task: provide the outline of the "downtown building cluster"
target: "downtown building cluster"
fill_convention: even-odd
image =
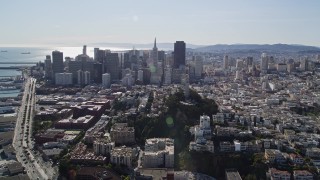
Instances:
[[[81,87],[91,84],[100,84],[105,87],[110,88],[111,84],[120,84],[126,87],[130,87],[136,84],[139,85],[145,85],[149,84],[160,85],[164,84],[168,85],[176,83],[181,83],[182,76],[189,73],[193,80],[200,79],[202,75],[202,61],[201,57],[197,57],[194,61],[192,68],[186,67],[186,44],[182,41],[178,41],[174,43],[174,52],[158,50],[156,40],[154,42],[154,47],[150,50],[138,50],[134,49],[129,51],[113,52],[109,50],[103,50],[98,48],[94,48],[94,57],[92,58],[87,55],[87,47],[83,46],[83,53],[73,58],[67,57],[63,58],[63,52],[57,51],[52,51],[52,56],[48,55],[46,57],[43,64],[41,64],[45,78],[56,85],[69,86],[77,85]]]

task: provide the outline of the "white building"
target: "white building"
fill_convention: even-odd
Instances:
[[[72,73],[56,73],[55,76],[55,84],[58,85],[72,85]]]
[[[206,129],[210,129],[210,117],[208,116],[202,115],[204,116],[200,116],[200,128]]]
[[[111,150],[110,157],[110,162],[117,165],[124,165],[130,167],[132,166],[132,160],[135,154],[133,149],[128,147],[123,146],[125,147],[120,147],[114,148]]]
[[[142,164],[143,168],[155,168],[161,166],[168,168],[173,168],[174,166],[174,141],[173,139],[165,138],[154,138],[150,139],[147,139],[145,145],[145,150],[143,154],[143,162]]]
[[[235,80],[241,80],[242,79],[240,70],[238,70],[236,71]]]
[[[102,86],[107,87],[105,88],[109,88],[111,84],[111,77],[109,73],[106,73],[102,75]]]
[[[195,138],[195,141],[191,141],[189,145],[189,150],[202,151],[208,151],[213,153],[214,151],[214,146],[212,141],[210,141],[212,134],[210,123],[210,117],[205,115],[201,116],[200,117],[200,124],[193,127],[194,134]]]
[[[143,82],[143,70],[138,70],[138,79],[136,79],[142,82]]]
[[[115,147],[115,143],[113,142],[108,141],[104,140],[96,140],[95,142],[94,140],[93,147],[94,153],[97,155],[105,155],[109,154],[114,147]]]
[[[84,79],[83,71],[82,70],[78,70],[77,73],[77,84],[79,84],[79,85],[83,84],[83,77]]]
[[[84,84],[86,85],[90,84],[90,80],[91,76],[89,71],[85,71],[84,74]]]

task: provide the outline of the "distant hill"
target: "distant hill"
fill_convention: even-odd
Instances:
[[[320,53],[320,48],[312,46],[297,45],[281,44],[271,44],[273,45],[265,44],[261,45],[257,44],[234,44],[230,45],[222,44],[216,44],[218,45],[213,45],[202,47],[196,48],[192,51],[201,52],[217,52],[215,53],[221,52],[219,53],[236,52],[246,51],[255,52],[285,52],[289,53],[304,52],[313,52]]]
[[[112,47],[124,49],[132,49],[133,47],[136,49],[152,49],[154,45],[153,43],[142,44],[136,43],[92,43],[87,45],[90,45],[88,46],[101,47]],[[172,43],[157,43],[157,46],[159,50],[173,50],[174,48],[174,42]],[[203,47],[202,45],[186,44],[187,48],[189,49],[193,49],[201,47]]]

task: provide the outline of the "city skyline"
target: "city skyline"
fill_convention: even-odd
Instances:
[[[317,8],[320,2],[315,0],[305,2],[284,0],[285,1],[255,1],[249,0],[241,1],[230,0],[226,2],[212,1],[204,1],[200,3],[191,1],[164,1],[154,2],[144,1],[134,2],[126,0],[121,2],[114,2],[96,1],[92,2],[80,1],[65,1],[45,2],[34,0],[26,2],[2,2],[0,9],[2,20],[2,27],[0,31],[0,46],[79,46],[83,44],[104,43],[135,43],[140,44],[151,43],[155,36],[159,42],[171,43],[181,39],[190,44],[202,45],[223,44],[274,44],[281,43],[320,46],[320,37],[316,34],[320,31],[319,20],[320,13]]]

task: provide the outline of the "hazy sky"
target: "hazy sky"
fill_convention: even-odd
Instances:
[[[194,44],[211,44],[256,43],[260,44],[269,43],[283,43],[313,45],[320,46],[320,0],[197,0],[80,0],[5,0],[0,2],[0,15],[1,19],[0,34],[0,45],[51,45],[55,44],[64,45],[79,45],[93,43],[152,43],[154,38],[157,37],[158,42],[173,42],[177,40],[182,40]]]

